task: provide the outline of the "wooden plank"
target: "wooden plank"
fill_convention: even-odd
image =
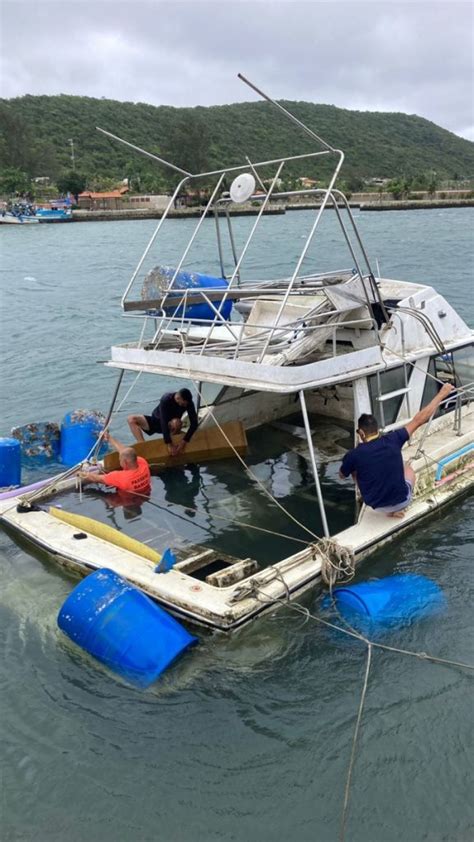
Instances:
[[[210,427],[203,429],[198,429],[184,451],[176,456],[169,456],[166,445],[161,436],[141,443],[136,442],[133,446],[137,454],[144,457],[152,467],[169,467],[183,464],[205,462],[232,457],[235,453],[218,427]],[[247,440],[245,431],[241,422],[233,421],[222,425],[226,435],[239,455],[244,455],[247,451]],[[120,467],[118,452],[114,451],[104,456],[104,466],[106,471],[115,470]],[[182,439],[182,435],[171,437],[176,445]]]
[[[287,288],[272,288],[258,287],[253,289],[245,288],[212,288],[194,289],[185,296],[186,290],[172,291],[158,299],[149,299],[125,301],[123,307],[124,311],[156,309],[160,310],[164,303],[167,308],[178,307],[206,303],[206,298],[216,304],[223,299],[235,301],[243,299],[254,299],[271,296],[283,296]],[[307,286],[294,288],[291,293],[292,299],[300,294],[306,296],[321,293],[324,287],[320,285],[313,287]]]

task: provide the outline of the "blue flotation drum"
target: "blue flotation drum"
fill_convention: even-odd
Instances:
[[[445,598],[441,589],[433,580],[418,574],[405,573],[393,575],[379,580],[373,580],[334,588],[333,597],[338,611],[344,618],[358,627],[365,626],[399,627],[440,612],[445,607]],[[330,607],[330,598],[326,597],[323,603],[325,607]]]
[[[10,437],[0,437],[0,488],[15,486],[21,485],[21,448],[20,443],[16,438]]]
[[[87,458],[97,442],[98,437],[104,426],[105,418],[99,411],[78,409],[69,413],[64,417],[61,427],[60,449],[61,461],[67,466],[74,466]]]
[[[168,299],[165,308],[165,313],[168,317],[183,318],[194,320],[214,320],[216,314],[213,308],[206,302],[193,304],[185,308],[178,306],[181,299],[181,294],[173,296],[173,289],[180,292],[185,290],[202,289],[210,290],[215,289],[224,289],[228,287],[227,279],[207,275],[196,272],[189,272],[181,269],[174,278],[176,269],[168,266],[158,266],[151,270],[144,279],[142,290],[142,299],[149,300],[161,298],[172,283],[172,289],[168,294]],[[228,320],[231,314],[232,306],[232,301],[211,300],[213,295],[209,294],[209,298],[224,320]],[[173,297],[176,301],[173,307]]]
[[[198,641],[187,630],[143,593],[110,569],[104,568],[88,576],[76,586],[64,603],[58,615],[58,627],[74,642],[114,671],[137,686],[148,687],[181,653]]]

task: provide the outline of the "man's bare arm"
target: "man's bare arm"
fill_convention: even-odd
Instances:
[[[125,445],[119,441],[115,438],[107,431],[104,435],[103,439],[110,444],[114,449],[120,453],[125,449],[130,448],[130,445]]]
[[[106,475],[98,471],[93,471],[89,472],[83,471],[79,471],[77,475],[82,481],[84,483],[93,483],[106,484],[104,477]]]
[[[437,394],[428,405],[418,412],[409,423],[405,425],[405,427],[410,437],[421,426],[427,423],[438,407],[455,389],[455,388],[452,384],[446,383],[441,388]]]

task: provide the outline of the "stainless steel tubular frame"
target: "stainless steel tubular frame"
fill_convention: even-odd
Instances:
[[[313,473],[314,477],[320,513],[325,537],[330,537],[330,534],[327,521],[322,493],[319,480],[319,477],[312,439],[307,410],[304,392],[302,389],[299,394],[305,428],[309,450]]]
[[[260,222],[264,211],[270,199],[274,187],[284,165],[285,161],[281,161],[279,166],[273,179],[272,184],[262,204],[254,224],[251,229],[230,279],[229,280],[227,291],[231,289],[234,282],[238,274],[244,257],[248,249],[249,245]],[[202,346],[202,352],[203,354],[207,344],[207,337]],[[221,304],[221,308],[226,300],[226,294],[225,292]]]
[[[301,267],[313,238],[315,232],[328,201],[333,187],[338,175],[344,159],[344,155],[340,151],[339,159],[324,197],[310,232],[304,245],[291,279],[285,295],[278,311],[275,322],[275,327],[278,326],[279,321]],[[272,335],[271,333],[261,353],[260,362],[264,357],[268,346],[271,341]]]

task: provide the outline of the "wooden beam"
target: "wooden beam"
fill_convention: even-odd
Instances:
[[[194,304],[206,303],[204,295],[215,304],[223,299],[235,301],[242,299],[253,299],[271,296],[283,296],[287,289],[282,288],[265,288],[236,289],[207,288],[200,292],[196,290],[186,296],[185,307]],[[156,309],[162,309],[164,303],[170,310],[173,306],[177,308],[183,306],[185,289],[178,292],[170,292],[165,298],[128,301],[124,302],[124,311]],[[299,287],[291,292],[291,298],[299,295],[303,296],[314,295],[321,291],[324,287]]]
[[[176,456],[170,456],[165,443],[161,437],[148,440],[142,443],[135,443],[133,447],[137,454],[144,457],[149,463],[151,467],[162,468],[177,466],[190,463],[204,463],[209,461],[234,457],[234,451],[219,428],[215,426],[197,430],[183,453]],[[247,452],[247,440],[245,431],[241,422],[233,421],[222,425],[223,430],[235,449],[241,456]],[[117,470],[120,466],[118,452],[114,451],[105,455],[104,460],[105,471]],[[182,439],[181,435],[172,437],[175,445]]]

